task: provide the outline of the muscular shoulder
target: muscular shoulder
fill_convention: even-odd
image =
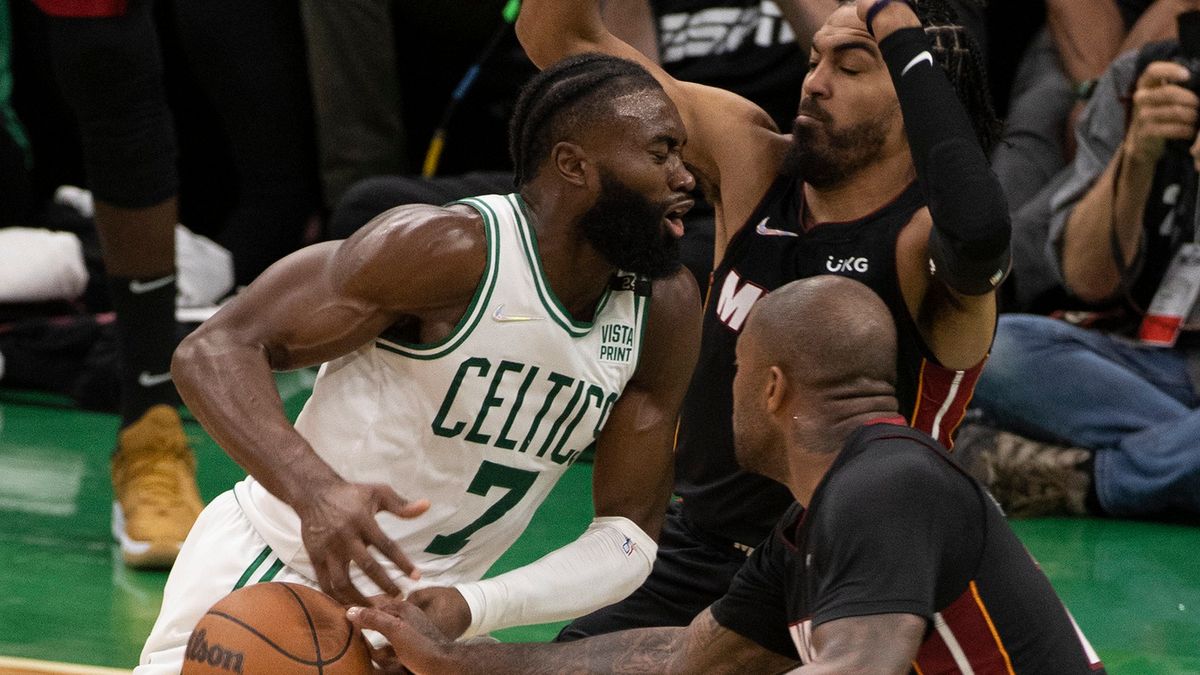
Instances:
[[[411,311],[465,301],[474,293],[487,262],[487,243],[483,219],[477,211],[465,206],[436,207],[425,205],[410,205],[394,208],[382,214],[341,244],[334,258],[334,277],[337,285],[346,294],[374,301],[382,306]]]

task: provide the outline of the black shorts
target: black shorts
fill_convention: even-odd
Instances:
[[[152,11],[153,0],[131,0],[124,15],[105,18],[71,18],[49,17],[49,41],[56,79],[79,124],[88,184],[98,200],[126,208],[142,208],[155,205],[174,195],[178,190],[177,151],[173,124],[166,98],[160,42]]]

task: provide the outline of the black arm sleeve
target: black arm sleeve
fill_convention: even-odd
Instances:
[[[929,244],[931,273],[950,288],[965,295],[981,295],[991,291],[1002,281],[1010,266],[1011,223],[1006,202],[998,181],[992,172],[966,112],[942,70],[933,59],[929,41],[922,28],[896,30],[879,44],[897,93],[918,178],[925,192],[934,225]]]

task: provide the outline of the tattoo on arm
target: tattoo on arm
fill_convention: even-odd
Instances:
[[[527,673],[531,675],[558,673],[599,673],[634,674],[782,672],[796,666],[792,660],[770,651],[742,636],[721,626],[707,608],[688,627],[664,627],[629,630],[567,643],[532,645],[509,644],[491,645],[473,650],[469,659],[478,673]]]

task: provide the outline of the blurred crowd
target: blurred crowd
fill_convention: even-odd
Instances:
[[[519,1],[399,2],[388,0],[258,0],[0,0],[0,387],[41,389],[69,396],[82,406],[122,414],[112,477],[119,496],[135,492],[132,466],[142,461],[175,461],[185,475],[194,469],[179,423],[168,366],[178,337],[283,256],[309,243],[346,237],[388,208],[513,190],[507,124],[520,86],[536,72],[512,32]],[[992,101],[1006,125],[990,162],[1006,193],[1013,224],[1013,270],[1001,291],[1003,315],[957,451],[1015,515],[1062,513],[1190,519],[1200,512],[1200,242],[1196,131],[1200,84],[1200,26],[1178,17],[1200,9],[1200,0],[956,0],[959,20],[986,51]],[[678,78],[733,90],[762,106],[782,130],[793,125],[812,34],[837,4],[835,0],[607,0],[605,24]],[[700,207],[687,216],[684,262],[706,288],[712,264],[713,211]],[[196,496],[172,504],[185,531],[201,504]]]

